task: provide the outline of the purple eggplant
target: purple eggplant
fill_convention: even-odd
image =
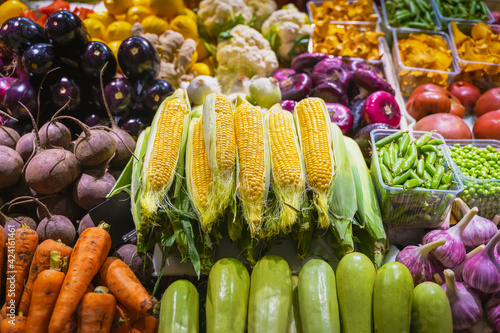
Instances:
[[[282,100],[280,103],[282,109],[288,111],[292,113],[294,112],[295,104],[296,106],[297,102],[293,100]]]
[[[371,72],[373,72],[378,76],[382,78],[383,78],[383,74],[381,70],[378,67],[363,60],[355,60],[351,62],[350,62],[348,66],[350,70],[354,72],[361,69],[367,70]]]
[[[398,103],[392,95],[385,91],[378,91],[368,96],[364,104],[363,109],[363,119],[366,124],[377,123],[384,123],[397,128],[399,125],[401,117],[401,112]]]
[[[370,131],[378,129],[390,129],[392,130],[397,129],[387,124],[383,123],[373,123],[362,128],[355,134],[354,139],[357,143],[361,150],[368,165],[371,161],[371,144]]]
[[[331,122],[337,124],[345,136],[351,128],[353,124],[353,116],[352,116],[349,108],[341,104],[335,103],[326,103],[326,107],[329,114]]]
[[[299,101],[306,97],[310,94],[313,89],[313,84],[311,78],[307,74],[303,73],[298,73],[293,75],[289,78],[283,81],[279,82],[282,98],[284,100],[290,100]]]
[[[324,59],[329,57],[329,55],[324,53],[304,53],[292,59],[291,68],[299,73],[305,73],[309,74],[312,72],[313,68],[316,64]]]
[[[288,68],[281,68],[283,69],[278,69],[272,76],[280,82],[290,78],[292,75],[296,74],[296,71],[292,69]]]
[[[361,88],[365,89],[369,94],[378,91],[385,91],[389,93],[394,96],[395,92],[391,85],[386,81],[380,77],[374,72],[364,69],[359,69],[353,72],[353,81]]]
[[[318,97],[323,99],[327,103],[339,103],[343,105],[348,105],[349,101],[345,92],[345,90],[341,84],[334,82],[329,81],[325,81],[320,84],[316,86],[311,95],[313,97]]]
[[[365,101],[365,99],[359,99],[356,101],[350,106],[351,114],[353,117],[353,126],[352,126],[350,131],[349,132],[349,136],[352,137],[364,126],[365,126],[362,115],[363,115],[363,108]]]

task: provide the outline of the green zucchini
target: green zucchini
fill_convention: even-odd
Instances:
[[[329,264],[322,260],[315,259],[307,262],[302,268],[299,274],[299,300],[302,325],[304,333],[331,333],[340,332],[340,324],[338,304],[334,271]]]
[[[412,276],[407,267],[398,262],[391,262],[382,266],[378,272],[374,283],[373,302],[373,313],[375,333],[393,333],[410,332],[411,311],[413,296],[413,281]]]
[[[357,252],[353,252],[343,257],[338,264],[336,275],[338,299],[340,311],[342,330],[345,333],[372,333],[372,310],[373,288],[376,274],[374,265],[366,255]]]
[[[280,257],[275,255],[268,255],[259,260],[252,271],[248,315],[248,333],[286,333],[288,328],[292,299],[291,271],[286,261]]]
[[[231,258],[225,258],[216,262],[210,272],[208,279],[206,307],[206,319],[207,333],[228,332],[241,333],[245,332],[250,284],[250,278],[247,269],[239,260]]]
[[[415,287],[413,293],[411,329],[411,333],[453,333],[453,328],[452,315],[449,301],[445,292],[438,284],[431,282],[423,282]]]
[[[162,297],[161,303],[159,327],[159,333],[199,333],[199,295],[194,285],[190,282],[186,280],[177,280],[168,287]]]

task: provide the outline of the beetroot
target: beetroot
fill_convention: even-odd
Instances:
[[[95,166],[107,160],[112,157],[116,150],[117,144],[113,137],[104,130],[100,129],[85,128],[84,131],[76,141],[74,149],[77,160],[84,166]]]
[[[40,139],[41,143],[43,147],[51,148],[56,147],[67,148],[71,141],[71,135],[70,131],[63,123],[50,121],[45,124],[39,129]]]
[[[33,132],[29,132],[20,137],[20,138],[17,142],[15,149],[20,155],[22,158],[25,163],[30,157],[33,153],[35,146],[35,133]]]
[[[151,278],[153,270],[153,262],[151,257],[149,254],[139,253],[137,251],[137,246],[132,244],[126,244],[117,249],[116,256],[126,263],[132,270],[140,281],[144,284],[148,282]]]
[[[53,214],[66,216],[70,221],[75,222],[81,217],[84,213],[83,209],[76,204],[72,198],[70,193],[65,193],[62,192],[37,198],[47,206],[48,210]],[[37,210],[37,215],[39,219],[47,218],[45,210],[38,207]]]
[[[89,210],[102,203],[106,200],[107,195],[113,187],[116,182],[115,178],[106,172],[103,175],[101,171],[89,170],[84,172],[74,185],[73,192],[73,198],[75,203],[86,210]]]
[[[9,127],[4,126],[0,126],[0,145],[9,147],[10,148],[15,149],[16,145],[16,144],[20,138],[20,135],[13,129]]]
[[[3,225],[3,226],[7,233],[9,233],[10,228],[16,229],[21,228],[22,224],[23,224],[27,225],[30,229],[35,230],[36,230],[37,226],[36,222],[30,217],[21,215],[15,216],[8,216],[0,212],[0,224]]]
[[[23,167],[23,161],[20,155],[13,149],[6,146],[0,146],[0,188],[5,188],[13,185],[17,183],[20,178]]]
[[[91,227],[94,227],[95,225],[92,219],[89,214],[87,214],[79,221],[78,226],[78,235],[81,235],[82,232],[87,229]]]

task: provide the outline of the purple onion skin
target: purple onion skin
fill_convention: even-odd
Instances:
[[[471,258],[465,263],[463,271],[463,280],[473,288],[485,293],[495,293],[500,292],[500,263],[495,253],[495,248],[500,240],[500,231],[498,231],[495,236],[491,239],[483,250]]]
[[[337,124],[345,136],[351,128],[353,124],[353,118],[350,112],[349,108],[341,104],[333,103],[326,103],[327,110],[330,116],[331,122]]]
[[[289,111],[289,112],[293,113],[294,111],[295,105],[296,107],[297,102],[293,100],[282,100],[280,103],[281,106],[283,110]]]
[[[490,240],[493,238],[498,230],[497,226],[491,221],[483,217],[476,215],[474,218],[467,226],[464,230],[462,236],[463,243],[468,247],[476,247],[482,244],[486,244]]]
[[[367,61],[359,60],[355,60],[351,62],[350,62],[347,67],[348,67],[350,71],[356,71],[361,69],[366,70],[367,70],[374,73],[378,76],[382,78],[383,78],[383,74],[381,70],[378,67],[366,62]]]
[[[395,92],[391,85],[386,81],[378,76],[376,73],[363,69],[359,69],[353,72],[353,80],[357,85],[371,93],[378,91],[385,91],[389,93],[394,96]]]
[[[431,281],[435,272],[435,268],[432,263],[428,258],[427,254],[421,255],[420,252],[423,246],[408,246],[401,250],[396,257],[396,261],[401,263],[407,267],[410,271],[412,275],[415,286],[423,282],[427,281]]]
[[[401,119],[401,112],[399,106],[397,102],[393,96],[387,92],[383,91],[377,91],[368,96],[364,104],[363,109],[363,119],[367,124],[376,123],[385,123],[391,126],[395,127],[399,127]]]
[[[494,294],[486,304],[485,309],[486,315],[489,323],[494,326],[495,329],[498,333],[500,330],[500,295],[496,294],[495,296]]]
[[[5,95],[7,90],[17,79],[12,77],[4,77],[0,78],[0,102],[3,103]]]
[[[281,68],[283,69],[279,69],[271,76],[274,78],[278,80],[278,82],[280,82],[289,79],[292,75],[296,74],[296,71],[290,68]]]
[[[346,90],[352,78],[352,74],[347,72],[347,67],[340,58],[326,58],[315,65],[311,75],[314,85],[318,85],[324,81],[330,81],[338,83],[342,85]]]
[[[303,73],[298,73],[293,75],[289,78],[283,81],[279,82],[280,90],[281,90],[282,100],[290,100],[299,101],[309,96],[309,95],[313,89],[313,84],[311,78],[307,74]]]
[[[293,69],[298,73],[311,73],[313,69],[316,64],[324,59],[329,57],[329,55],[322,53],[304,53],[292,59],[291,68]]]
[[[453,323],[453,330],[464,330],[473,327],[483,316],[483,312],[480,299],[479,298],[474,291],[466,287],[463,283],[455,282],[456,286],[456,291],[457,297],[454,302],[451,298],[450,301],[450,305],[452,313]],[[447,284],[443,284],[442,287],[446,293],[447,288]]]
[[[315,87],[310,97],[318,97],[323,99],[327,103],[338,103],[346,106],[350,103],[345,93],[345,89],[339,84],[334,82],[329,81],[325,81]]]

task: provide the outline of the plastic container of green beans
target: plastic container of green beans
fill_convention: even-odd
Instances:
[[[454,162],[453,165],[456,171],[464,185],[464,191],[457,195],[470,207],[478,207],[478,215],[492,220],[495,215],[500,213],[500,179],[485,179],[473,178],[465,175],[462,169],[467,167],[463,165],[461,166]],[[470,145],[480,148],[485,148],[490,146],[492,151],[500,152],[500,141],[496,140],[481,140],[447,140],[446,143],[450,149],[454,146],[461,148]],[[477,164],[482,167],[493,162],[479,160]],[[500,171],[500,160],[494,160],[493,163]],[[454,208],[454,213],[460,217],[460,210]]]
[[[477,3],[485,3],[485,7],[487,15],[484,19],[475,19],[460,17],[453,17],[449,16],[441,10],[440,3],[444,0],[432,0],[435,5],[434,7],[436,11],[436,16],[441,22],[443,27],[446,28],[451,21],[455,21],[458,23],[469,23],[471,22],[476,23],[482,21],[488,23],[494,23],[494,18],[492,15],[490,10],[484,1],[479,0],[477,1],[472,1],[472,0],[465,2],[460,6],[456,5],[452,6],[454,8],[459,9],[459,7],[463,7],[464,10],[469,11],[471,10],[470,5],[471,7],[472,2]],[[456,12],[459,14],[461,12]]]
[[[441,226],[446,216],[451,209],[452,203],[458,193],[462,192],[464,187],[462,182],[456,171],[452,166],[452,162],[451,157],[445,143],[436,147],[442,148],[444,167],[445,171],[452,171],[452,179],[450,188],[446,190],[432,189],[428,189],[419,187],[406,189],[387,185],[383,180],[377,151],[376,142],[398,131],[399,130],[375,130],[370,133],[373,155],[372,153],[371,174],[381,208],[383,222],[394,227],[417,228],[435,228]],[[413,136],[416,140],[428,132],[414,131]],[[430,140],[439,139],[445,141],[441,134],[433,133]]]

